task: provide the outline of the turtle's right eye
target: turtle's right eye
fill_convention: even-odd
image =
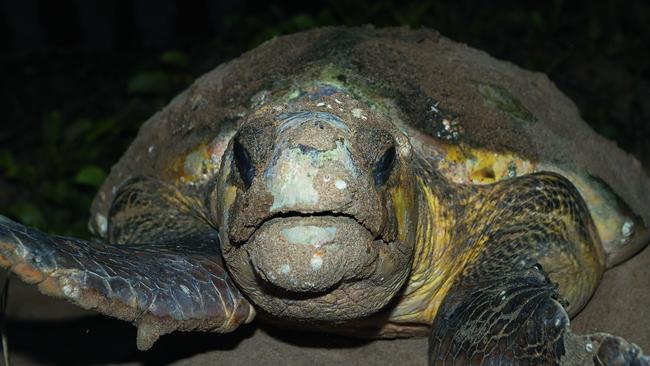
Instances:
[[[378,186],[382,185],[388,178],[393,167],[395,161],[396,151],[394,146],[390,146],[384,153],[378,161],[377,161],[373,170],[373,175],[375,183]]]
[[[255,172],[251,158],[249,153],[243,145],[235,138],[233,146],[234,161],[237,169],[246,189],[250,187],[255,174]]]

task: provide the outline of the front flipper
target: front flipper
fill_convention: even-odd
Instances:
[[[494,276],[494,272],[487,270],[485,280],[461,282],[444,301],[436,318],[430,341],[430,365],[616,365],[645,366],[650,365],[650,358],[643,356],[638,347],[618,337],[603,333],[582,336],[574,334],[571,330],[568,316],[559,297],[556,286],[548,278],[540,265]]]
[[[477,208],[472,210],[466,236],[459,230],[458,243],[469,242],[471,246],[467,250],[472,257],[445,297],[436,315],[430,340],[430,364],[435,365],[630,365],[649,365],[650,359],[642,355],[639,348],[620,338],[602,333],[583,336],[572,333],[568,312],[579,310],[591,294],[600,277],[603,263],[599,259],[599,243],[588,211],[578,192],[566,179],[552,173],[538,173],[487,186]],[[570,305],[564,298],[574,302]]]
[[[138,349],[149,349],[159,336],[177,330],[199,330],[221,332],[232,331],[241,324],[251,321],[255,313],[253,308],[241,294],[227,274],[220,252],[217,231],[204,231],[155,243],[133,245],[125,244],[113,245],[57,236],[50,236],[40,231],[23,226],[0,215],[0,266],[9,268],[25,282],[36,284],[42,293],[67,299],[78,305],[134,323],[138,328]]]

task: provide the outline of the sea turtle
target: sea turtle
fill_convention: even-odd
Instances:
[[[327,28],[276,38],[205,75],[144,124],[132,145],[112,170],[93,203],[90,227],[98,238],[91,241],[48,235],[0,216],[0,264],[46,293],[136,324],[138,348],[147,350],[162,335],[176,330],[229,332],[257,317],[282,327],[314,329],[365,337],[430,336],[430,364],[595,364],[648,365],[650,361],[636,346],[610,334],[573,334],[568,319],[583,307],[595,289],[604,270],[633,255],[649,240],[646,224],[650,218],[650,184],[638,162],[588,128],[573,105],[543,74],[530,72],[439,36],[434,30],[356,28]]]

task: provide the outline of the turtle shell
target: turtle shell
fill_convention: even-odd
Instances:
[[[149,175],[192,189],[202,189],[218,170],[221,154],[237,127],[237,121],[258,105],[275,89],[288,89],[298,79],[326,77],[345,85],[362,86],[370,97],[397,107],[415,148],[432,161],[449,180],[467,184],[485,184],[518,175],[544,170],[560,172],[574,183],[587,202],[608,255],[608,265],[613,265],[639,250],[647,240],[645,227],[650,217],[650,183],[639,162],[609,141],[595,133],[581,118],[576,107],[544,74],[528,71],[441,36],[433,30],[400,28],[375,29],[371,27],[355,28],[331,27],[275,38],[204,75],[144,124],[135,140],[112,170],[93,203],[90,228],[102,236],[106,230],[106,219],[113,196],[122,182],[135,175]]]

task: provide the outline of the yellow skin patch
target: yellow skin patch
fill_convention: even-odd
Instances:
[[[414,199],[414,192],[401,188],[403,186],[401,185],[391,191],[392,197],[395,213],[399,228],[405,228],[410,224],[409,219],[409,208],[413,207]],[[398,230],[398,239],[403,242],[407,239],[408,234],[406,230]]]
[[[207,144],[201,144],[187,153],[178,157],[172,161],[169,168],[170,174],[173,178],[181,183],[190,184],[200,181],[202,176],[204,176],[213,171],[210,168],[210,153]]]
[[[167,169],[171,178],[181,184],[190,185],[204,184],[214,177],[219,171],[222,161],[222,157],[227,147],[230,140],[236,131],[229,128],[225,128],[215,139],[208,143],[201,143],[191,150],[175,159],[171,163]]]
[[[496,152],[483,149],[472,148],[464,144],[460,144],[456,145],[440,141],[436,141],[436,148],[431,150],[435,153],[431,155],[437,164],[438,171],[455,183],[484,184],[489,184],[497,182],[501,180],[535,172],[536,168],[535,164],[514,154],[506,152]]]
[[[449,248],[451,230],[456,224],[455,218],[446,212],[448,208],[440,204],[438,199],[422,179],[418,176],[418,186],[424,194],[425,202],[420,202],[419,217],[417,225],[415,250],[411,274],[406,284],[406,289],[403,294],[403,298],[391,314],[390,320],[397,323],[420,323],[431,324],[442,301],[450,289],[455,279],[467,262],[469,251],[464,258],[452,258]],[[399,211],[400,205],[396,205]],[[444,263],[449,265],[439,265]]]

